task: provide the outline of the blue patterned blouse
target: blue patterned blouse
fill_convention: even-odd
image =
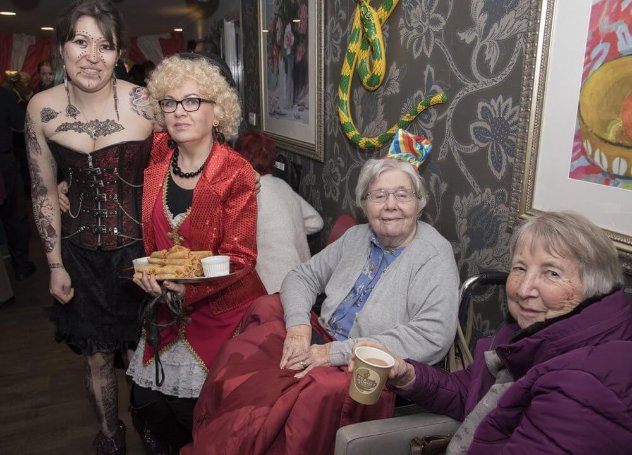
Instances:
[[[401,254],[405,247],[396,248],[392,250],[383,248],[373,234],[370,240],[370,247],[369,256],[365,265],[361,273],[350,292],[340,304],[328,322],[328,330],[335,339],[341,341],[348,339],[348,337],[358,312],[362,309],[374,287],[387,267]]]

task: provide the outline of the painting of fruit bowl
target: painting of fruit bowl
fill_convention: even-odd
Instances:
[[[632,56],[623,56],[610,61],[602,65],[589,76],[582,87],[579,100],[579,123],[584,149],[588,157],[597,165],[607,172],[626,178],[632,177]]]

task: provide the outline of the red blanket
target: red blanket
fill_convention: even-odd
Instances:
[[[244,316],[242,333],[225,345],[212,365],[195,409],[193,435],[194,443],[181,450],[181,455],[224,454],[333,454],[336,431],[339,427],[360,421],[392,417],[395,395],[385,390],[379,402],[372,406],[359,405],[348,396],[350,377],[346,367],[316,368],[300,381],[293,377],[296,371],[279,369],[285,330],[280,297],[276,294],[257,299]]]

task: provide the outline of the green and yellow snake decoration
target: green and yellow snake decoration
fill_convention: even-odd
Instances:
[[[386,67],[386,57],[381,25],[388,19],[400,0],[383,0],[377,11],[371,7],[368,0],[359,0],[355,12],[349,42],[341,71],[341,76],[338,91],[338,116],[346,136],[359,147],[363,149],[373,149],[380,148],[391,141],[397,129],[406,127],[423,111],[430,106],[447,102],[447,96],[443,93],[430,96],[423,99],[406,113],[385,133],[372,137],[363,137],[356,127],[351,116],[350,105],[350,96],[353,77],[356,67],[363,86],[366,90],[373,91],[380,87],[384,78]]]

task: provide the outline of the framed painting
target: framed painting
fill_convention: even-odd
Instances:
[[[532,40],[534,50],[525,75],[525,81],[532,81],[531,96],[525,96],[524,112],[528,112],[528,132],[517,161],[514,191],[515,212],[523,219],[542,211],[573,210],[584,215],[607,232],[620,251],[624,266],[628,273],[632,273],[632,0],[540,0],[540,19],[537,23],[537,39]]]
[[[324,2],[315,0],[258,0],[259,12],[260,75],[261,79],[261,128],[274,139],[279,147],[322,162],[324,158],[324,118],[323,67],[324,21],[323,16]]]

